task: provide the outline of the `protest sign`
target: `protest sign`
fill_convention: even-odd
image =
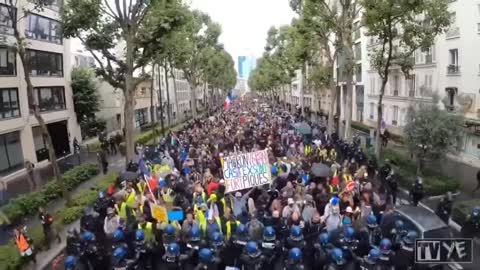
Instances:
[[[168,211],[168,220],[173,221],[182,221],[184,218],[184,214],[182,210],[172,210]]]
[[[164,207],[158,205],[152,204],[151,207],[151,211],[152,217],[156,219],[159,222],[167,222],[168,220],[168,216],[167,209]]]
[[[238,154],[223,158],[223,163],[222,165],[224,178],[225,182],[226,192],[231,192],[246,189],[271,183],[272,180],[271,175],[271,170],[268,157],[268,154],[266,150],[265,150],[242,154]]]

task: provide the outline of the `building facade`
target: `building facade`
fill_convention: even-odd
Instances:
[[[249,77],[251,72],[255,69],[256,65],[256,60],[254,56],[239,56],[238,59],[237,63],[238,67],[237,66],[238,77],[248,80]]]
[[[409,106],[416,103],[425,102],[432,102],[432,96],[436,95],[441,99],[439,106],[448,111],[465,116],[466,120],[467,133],[461,147],[464,153],[480,158],[480,124],[479,120],[480,108],[480,59],[478,49],[480,45],[480,2],[473,0],[452,0],[449,4],[449,10],[451,14],[451,25],[445,34],[439,35],[430,49],[425,51],[418,51],[414,53],[415,63],[414,68],[407,77],[398,69],[393,68],[385,92],[383,104],[383,120],[389,130],[400,135],[402,134],[402,128],[406,123],[406,118]],[[380,91],[381,81],[377,73],[368,68],[367,77],[365,81],[365,97],[364,118],[365,122],[373,127],[378,119],[377,111],[378,95]],[[362,35],[362,39],[368,43],[368,47],[375,46],[375,40]]]
[[[0,174],[8,175],[22,168],[25,160],[42,165],[47,165],[48,153],[38,123],[35,118],[29,111],[26,86],[23,67],[19,58],[9,47],[16,42],[13,36],[13,26],[17,28],[26,39],[27,55],[30,61],[31,77],[34,88],[34,97],[39,106],[52,138],[55,151],[58,157],[66,156],[71,152],[73,139],[81,140],[80,131],[74,110],[72,92],[70,85],[71,62],[70,51],[70,41],[61,37],[60,13],[62,1],[56,0],[42,11],[33,11],[32,5],[26,0],[20,0],[17,7],[0,4],[0,77],[1,105],[0,116]],[[13,10],[16,18],[21,20],[12,19],[9,10]]]

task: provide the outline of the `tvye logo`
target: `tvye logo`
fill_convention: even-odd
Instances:
[[[444,239],[417,239],[415,249],[415,263],[449,263],[453,262],[460,263],[472,263],[473,259],[473,244],[472,239],[456,238],[448,238]]]

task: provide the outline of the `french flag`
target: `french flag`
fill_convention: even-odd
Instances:
[[[227,110],[228,110],[229,107],[232,101],[231,97],[229,96],[231,95],[227,95],[226,100],[224,102],[224,109]]]

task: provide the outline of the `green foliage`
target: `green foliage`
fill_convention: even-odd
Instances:
[[[236,73],[234,65],[235,65],[234,61],[230,54],[222,48],[209,47],[204,49],[201,53],[202,61],[202,73],[203,81],[209,84],[212,88],[217,89],[221,89],[227,91],[235,87],[236,81]]]
[[[384,158],[392,160],[398,168],[398,170],[394,170],[399,177],[399,183],[403,188],[409,189],[416,179],[417,173],[416,175],[417,170],[415,162],[410,158],[395,151],[390,149],[384,150]],[[444,176],[435,171],[431,170],[424,170],[422,176],[424,187],[428,195],[434,196],[438,195],[442,195],[449,191],[456,192],[460,187],[460,183],[454,179],[449,177]]]
[[[114,183],[119,174],[116,173],[110,173],[100,179],[92,189],[79,192],[72,201],[70,206],[63,208],[53,215],[54,217],[54,227],[58,232],[66,226],[74,222],[80,218],[85,207],[92,206],[96,199],[99,191],[105,189],[113,183]],[[4,270],[21,269],[25,262],[22,260],[14,243],[12,241],[9,245],[0,246],[0,270]],[[28,228],[27,235],[29,237],[33,240],[35,249],[40,250],[45,249],[45,238],[44,238],[42,226],[39,225],[32,228]]]
[[[463,117],[452,114],[440,109],[434,104],[419,104],[416,106],[411,106],[407,114],[407,123],[404,128],[404,132],[406,139],[406,144],[411,152],[420,160],[427,158],[433,158],[437,159],[442,157],[447,153],[455,151],[457,146],[463,135]]]
[[[53,180],[48,183],[39,191],[31,193],[27,195],[23,195],[11,200],[8,204],[2,207],[2,211],[11,223],[15,223],[25,216],[30,215],[38,211],[38,207],[45,205],[51,201],[60,197],[62,192],[60,186],[56,181]],[[67,188],[70,190],[82,183],[90,179],[94,176],[98,174],[99,171],[97,165],[93,164],[84,164],[76,167],[66,172],[63,176],[63,180]]]
[[[452,213],[452,220],[456,221],[457,223],[462,224],[466,221],[467,217],[471,214],[471,210],[475,207],[480,205],[480,198],[475,198],[477,199],[473,199],[456,203],[454,205]]]
[[[97,90],[94,79],[94,75],[92,69],[86,68],[74,68],[71,75],[72,79],[71,85],[73,94],[74,106],[75,111],[78,123],[82,123],[90,119],[95,119],[95,113],[99,111],[99,102]]]

